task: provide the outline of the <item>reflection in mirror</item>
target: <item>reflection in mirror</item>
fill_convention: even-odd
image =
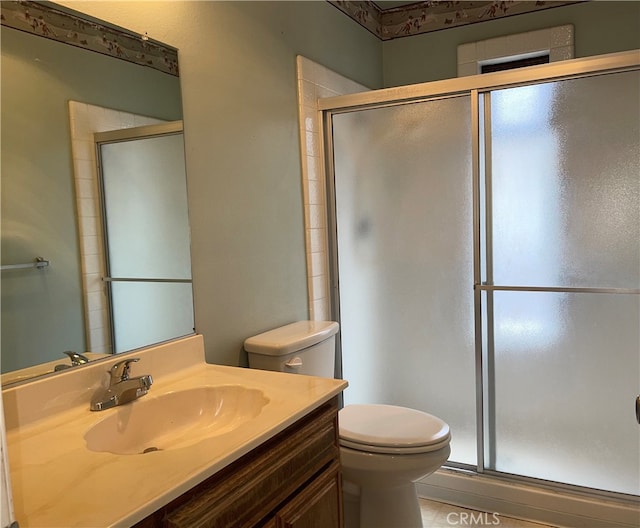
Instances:
[[[193,307],[186,179],[184,168],[184,146],[181,121],[163,125],[147,126],[95,135],[98,151],[106,256],[106,286],[110,305],[112,349],[117,353],[193,333]]]
[[[28,2],[2,2],[1,143],[2,174],[1,179],[1,253],[3,269],[1,276],[1,363],[3,384],[54,371],[57,365],[72,365],[65,351],[72,351],[92,359],[112,353],[108,298],[103,278],[106,274],[93,133],[182,119],[176,49],[50,3]],[[37,256],[49,262],[49,266],[4,269],[15,264],[34,263]]]

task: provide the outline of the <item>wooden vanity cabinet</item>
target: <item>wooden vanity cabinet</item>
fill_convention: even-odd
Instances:
[[[337,398],[334,398],[280,433],[137,524],[136,528],[164,527],[171,528],[202,528],[206,527],[322,528],[342,527],[343,522],[337,415]]]
[[[341,501],[341,478],[338,464],[334,463],[331,467],[302,490],[279,510],[275,514],[266,524],[266,528],[317,528],[342,526],[341,519],[342,506]]]

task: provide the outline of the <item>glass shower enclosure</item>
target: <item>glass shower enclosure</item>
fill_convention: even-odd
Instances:
[[[343,376],[351,384],[344,394],[345,403],[385,403],[412,407],[436,415],[449,423],[452,431],[452,466],[624,496],[640,495],[640,429],[633,409],[640,387],[640,78],[637,59],[599,59],[586,68],[576,61],[344,97],[335,103],[324,101],[333,261],[333,315],[341,324],[340,340]]]

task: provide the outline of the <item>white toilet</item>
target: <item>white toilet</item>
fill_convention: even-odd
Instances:
[[[344,484],[345,526],[349,528],[409,528],[422,526],[415,482],[437,470],[447,460],[450,453],[450,432],[447,424],[435,416],[416,410],[398,406],[375,404],[352,404],[339,410],[339,430],[341,461]],[[336,322],[300,321],[248,338],[244,344],[251,368],[289,372],[334,378]]]

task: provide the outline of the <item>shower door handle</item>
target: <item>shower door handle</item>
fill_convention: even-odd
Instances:
[[[635,410],[637,422],[640,424],[640,396],[637,396],[635,404]]]

